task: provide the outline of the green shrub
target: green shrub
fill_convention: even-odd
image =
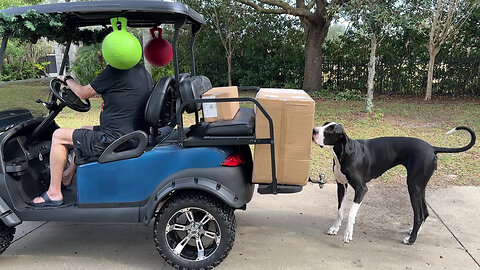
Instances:
[[[161,78],[167,76],[174,76],[174,69],[173,64],[171,61],[167,66],[161,67],[152,66],[152,75],[153,81],[154,83],[158,81]]]
[[[73,72],[78,82],[84,85],[88,84],[106,67],[106,63],[103,58],[101,52],[101,44],[93,44],[95,45],[85,46],[78,49],[76,60],[72,63],[72,67],[70,68],[70,72]]]
[[[364,95],[359,91],[357,90],[353,90],[349,89],[351,90],[347,90],[337,93],[335,97],[335,100],[339,101],[356,100],[362,100],[364,99]]]
[[[45,40],[39,40],[37,44],[32,44],[28,42],[23,42],[15,38],[11,38],[8,43],[2,68],[2,71],[0,75],[0,80],[7,81],[29,79],[39,78],[41,75],[45,75],[45,68],[48,64],[48,62],[43,62],[41,59],[53,49],[52,44]]]

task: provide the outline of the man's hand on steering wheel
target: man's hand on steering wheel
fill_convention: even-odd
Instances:
[[[57,99],[66,106],[74,110],[81,112],[85,112],[89,111],[91,107],[90,102],[87,98],[84,101],[77,96],[76,93],[71,90],[65,82],[73,78],[69,76],[59,76],[51,80],[50,85],[50,89],[56,99]]]
[[[72,77],[68,75],[66,76],[60,75],[56,77],[61,81],[66,85],[67,85],[67,80],[71,79],[74,80],[73,77]]]

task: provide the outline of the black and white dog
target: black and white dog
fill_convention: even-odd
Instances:
[[[349,138],[341,125],[333,122],[327,122],[323,126],[314,128],[312,138],[315,143],[332,151],[333,155],[333,171],[337,183],[338,205],[338,215],[333,225],[328,229],[327,234],[332,235],[337,234],[343,218],[344,200],[348,184],[352,186],[355,192],[353,204],[350,210],[344,236],[344,242],[352,241],[353,229],[356,215],[367,189],[366,183],[380,176],[389,169],[402,164],[407,170],[407,182],[410,199],[414,213],[414,222],[409,236],[404,239],[404,244],[413,244],[422,226],[429,214],[425,200],[425,190],[427,183],[436,169],[437,163],[436,153],[456,153],[468,150],[475,144],[476,137],[474,132],[469,127],[456,127],[446,134],[450,134],[456,130],[467,130],[471,136],[471,141],[467,146],[459,148],[448,148],[434,147],[422,140],[416,138],[400,137],[383,137],[367,140],[354,140]]]

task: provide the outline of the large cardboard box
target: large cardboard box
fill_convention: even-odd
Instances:
[[[239,102],[221,102],[217,103],[203,103],[203,114],[205,122],[212,122],[218,120],[232,120],[236,114],[239,109]],[[203,99],[228,98],[238,98],[238,90],[237,86],[233,86],[229,87],[219,87],[213,88],[201,95]]]
[[[308,180],[310,167],[310,156],[315,105],[314,101],[304,90],[280,89],[261,89],[257,94],[256,98],[265,109],[273,120],[274,128],[275,155],[277,179],[279,184],[301,185],[302,186],[306,185]],[[271,170],[271,158],[270,145],[262,145],[256,144],[254,151],[254,162],[253,183],[272,183]],[[264,138],[269,137],[269,123],[260,110],[256,109],[256,122],[255,126],[256,130],[255,134],[256,138]]]

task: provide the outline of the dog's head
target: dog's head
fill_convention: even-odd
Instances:
[[[312,140],[321,147],[328,146],[333,146],[339,141],[345,138],[346,136],[343,126],[334,122],[325,122],[322,126],[313,128]]]

